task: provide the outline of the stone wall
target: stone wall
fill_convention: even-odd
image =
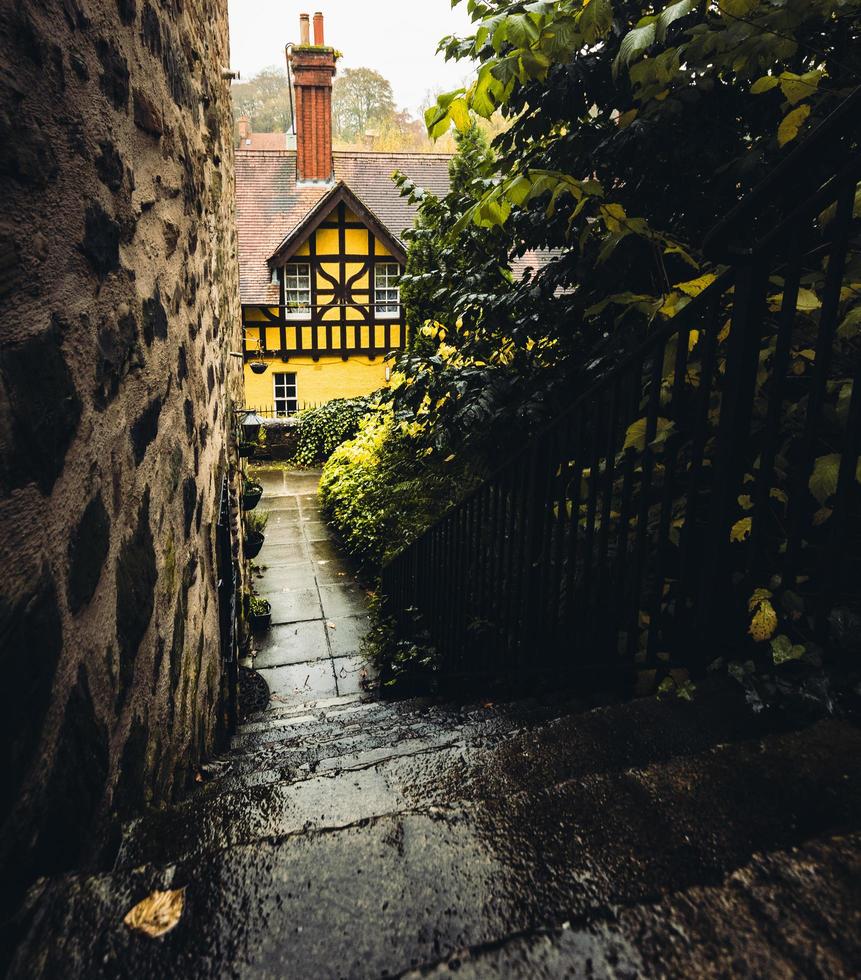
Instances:
[[[168,799],[182,787],[218,739],[223,672],[219,639],[215,540],[220,480],[231,468],[228,443],[232,408],[240,399],[242,361],[228,355],[240,349],[229,82],[220,77],[229,61],[226,0],[0,0],[0,610],[0,878],[8,905],[33,876],[94,862],[110,816]]]

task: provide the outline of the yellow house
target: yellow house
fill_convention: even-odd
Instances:
[[[315,17],[315,44],[311,46],[305,14],[299,27],[303,43],[288,49],[288,63],[294,81],[296,134],[285,138],[284,148],[255,149],[272,143],[253,139],[246,120],[240,121],[236,163],[236,192],[247,407],[281,415],[335,398],[369,393],[387,384],[389,371],[385,355],[404,346],[408,331],[402,315],[398,282],[407,256],[400,236],[413,224],[416,209],[401,197],[391,177],[397,169],[439,196],[448,192],[450,156],[444,154],[332,152],[331,85],[336,70],[334,49],[324,46],[322,17]]]

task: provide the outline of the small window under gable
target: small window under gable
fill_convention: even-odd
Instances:
[[[401,273],[400,266],[396,263],[377,262],[374,267],[374,284],[376,311],[377,317],[389,317],[398,316],[400,312],[400,291],[399,284]]]
[[[287,315],[292,316],[305,316],[310,315],[311,307],[311,268],[309,263],[288,263],[284,268],[285,303]]]

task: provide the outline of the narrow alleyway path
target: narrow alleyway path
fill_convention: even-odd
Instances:
[[[255,637],[256,656],[253,665],[267,681],[274,705],[300,703],[359,693],[370,671],[359,651],[368,626],[367,599],[322,518],[317,492],[320,470],[292,471],[274,467],[257,467],[252,476],[263,486],[264,496],[257,508],[266,510],[269,516],[263,549],[256,560],[263,576],[255,578],[255,590],[272,605],[272,629]]]
[[[21,939],[8,980],[392,980],[522,980],[720,977],[857,977],[861,952],[857,887],[861,877],[861,731],[851,719],[825,719],[795,728],[779,717],[754,713],[716,684],[699,688],[694,701],[645,699],[594,708],[566,692],[509,702],[376,701],[359,691],[358,639],[366,625],[364,599],[319,518],[315,494],[317,474],[262,472],[270,516],[258,587],[272,602],[275,623],[255,659],[275,695],[266,708],[244,719],[215,773],[170,807],[148,810],[124,824],[112,868],[61,875],[34,885],[17,926]],[[127,925],[126,915],[143,901],[147,909],[167,890],[182,896],[174,928],[155,939]]]

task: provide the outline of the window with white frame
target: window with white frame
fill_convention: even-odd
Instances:
[[[311,276],[310,263],[289,263],[284,267],[285,301],[288,315],[309,315],[311,306]]]
[[[294,413],[298,410],[296,373],[273,373],[275,411],[278,416],[285,416]]]
[[[400,295],[399,282],[401,273],[400,266],[396,263],[376,263],[375,268],[374,284],[376,311],[377,316],[397,316],[400,311]]]

